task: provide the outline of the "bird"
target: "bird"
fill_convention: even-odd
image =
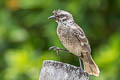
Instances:
[[[71,53],[79,57],[79,59],[81,71],[86,72],[90,75],[99,76],[100,71],[97,65],[93,59],[91,55],[91,50],[90,45],[86,36],[83,30],[80,26],[76,24],[71,13],[67,12],[68,11],[57,9],[59,10],[54,10],[53,13],[53,15],[47,18],[50,19],[55,19],[58,25],[57,28],[57,34],[61,42],[65,48],[66,49]],[[83,71],[81,60],[83,63],[84,70]],[[58,48],[54,46],[55,47],[51,47],[53,48],[60,49]]]

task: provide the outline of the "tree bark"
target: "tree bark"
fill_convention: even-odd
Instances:
[[[55,61],[49,60],[45,60],[43,63],[43,64],[40,74],[39,80],[89,80],[88,75],[89,74],[85,72],[81,72],[80,67],[78,67],[65,63]]]

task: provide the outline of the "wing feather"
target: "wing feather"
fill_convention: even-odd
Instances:
[[[78,26],[76,27],[78,28],[74,28],[72,32],[73,36],[78,39],[79,42],[83,51],[88,52],[89,52],[90,54],[91,50],[88,40],[85,35],[82,29]]]

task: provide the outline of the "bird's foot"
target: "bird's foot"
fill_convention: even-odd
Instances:
[[[80,67],[80,71],[83,72],[84,72],[83,68]]]
[[[54,46],[50,47],[49,50],[51,50],[55,51],[58,56],[60,50],[63,51],[70,52],[68,50],[64,49]]]
[[[51,46],[50,48],[49,46],[49,50],[51,50],[55,51],[58,56],[59,52],[59,50],[61,49],[55,46]]]
[[[83,72],[84,72],[82,65],[82,63],[79,55],[78,57],[80,65],[80,71]]]

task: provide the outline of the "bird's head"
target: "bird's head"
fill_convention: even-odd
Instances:
[[[69,12],[62,10],[54,10],[53,12],[53,16],[51,16],[47,19],[55,19],[57,23],[58,22],[59,23],[60,22],[64,22],[73,21],[73,17],[72,16]]]

